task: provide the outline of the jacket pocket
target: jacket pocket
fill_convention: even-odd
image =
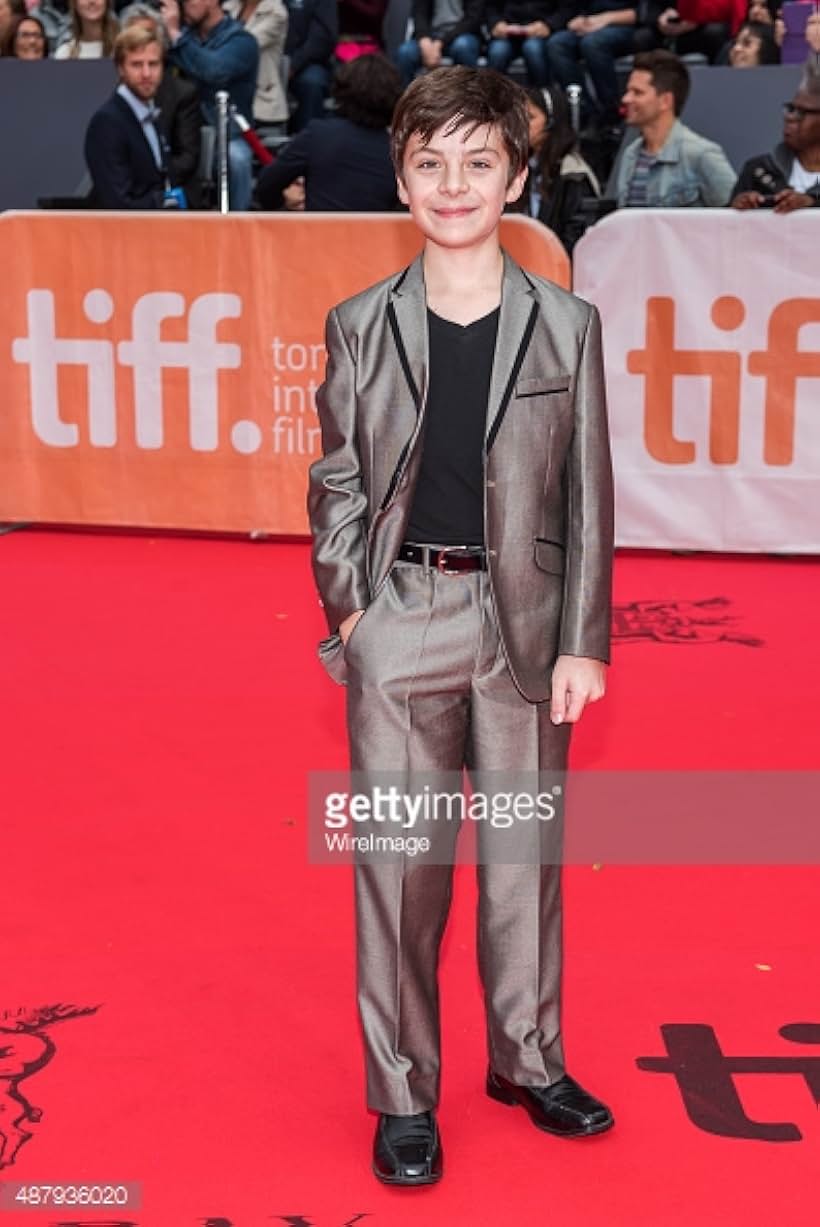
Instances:
[[[534,538],[534,558],[537,566],[543,571],[557,575],[562,575],[565,568],[565,549],[561,544],[541,538]]]
[[[521,379],[515,384],[515,397],[529,397],[569,391],[571,384],[571,376],[567,374],[561,374],[550,377],[537,377]]]

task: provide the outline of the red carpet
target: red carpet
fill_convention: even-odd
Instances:
[[[330,1227],[357,1220],[368,1227],[468,1224],[787,1227],[814,1221],[820,1097],[820,894],[816,867],[578,867],[567,870],[566,1034],[570,1069],[616,1109],[616,1130],[575,1143],[538,1134],[522,1114],[483,1096],[484,1036],[473,948],[473,872],[461,867],[443,961],[445,1182],[432,1189],[385,1191],[368,1172],[373,1120],[363,1110],[363,1080],[354,1004],[350,870],[307,865],[304,802],[307,772],[344,765],[342,692],[325,679],[312,648],[323,627],[304,546],[36,531],[0,537],[0,725],[3,890],[0,906],[0,1181],[25,1185],[142,1182],[142,1209],[0,1210],[0,1227],[42,1223],[138,1223],[140,1227],[256,1227],[273,1222]],[[577,765],[619,768],[816,770],[820,565],[814,561],[626,554],[617,561],[618,640],[607,700],[586,716],[574,744]],[[683,1045],[689,1112],[675,1076],[650,1068],[668,1042]],[[697,1024],[739,1065],[734,1081],[708,1060],[708,1036]],[[756,1130],[743,1120],[798,1135],[793,1141],[719,1135]],[[692,623],[692,615],[735,618],[723,629],[760,645],[716,639],[716,623]],[[729,605],[692,608],[684,604],[718,597]],[[94,1011],[54,1022],[70,1006]],[[693,625],[715,641],[693,641]]]

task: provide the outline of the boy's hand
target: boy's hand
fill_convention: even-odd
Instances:
[[[574,723],[579,720],[586,704],[600,700],[605,693],[606,665],[599,659],[560,655],[553,670],[550,717],[553,724]]]
[[[339,625],[339,632],[343,646],[347,641],[359,619],[363,616],[364,610],[357,610],[345,618]]]

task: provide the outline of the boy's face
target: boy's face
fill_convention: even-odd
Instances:
[[[467,127],[445,134],[447,125],[433,133],[429,144],[423,145],[418,132],[412,135],[406,146],[403,162],[403,177],[398,179],[399,198],[408,206],[415,221],[427,239],[445,248],[463,248],[478,245],[495,232],[506,203],[516,200],[522,192],[527,172],[526,167],[510,182],[510,160],[500,132],[495,126],[485,126],[472,131]]]

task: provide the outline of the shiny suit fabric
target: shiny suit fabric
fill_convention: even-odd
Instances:
[[[427,313],[422,262],[337,306],[327,320],[327,377],[316,395],[324,454],[311,468],[309,500],[314,572],[331,633],[320,645],[320,656],[334,680],[346,682],[351,766],[358,773],[388,771],[407,782],[468,768],[472,786],[516,773],[540,779],[565,767],[570,729],[549,721],[550,672],[558,654],[608,659],[612,544],[612,486],[599,322],[594,308],[505,258],[500,315],[485,427],[484,514],[487,569],[454,576],[399,560],[423,445],[428,374]],[[456,831],[436,831],[442,854],[422,864],[407,856],[388,864],[358,863],[355,868],[359,1005],[365,1044],[369,1107],[400,1115],[434,1108],[440,1092],[438,956],[450,902]],[[561,893],[553,829],[548,840],[532,825],[515,864],[493,860],[491,827],[478,832],[478,947],[491,1066],[502,1076],[525,1085],[549,1085],[564,1073],[560,1020]],[[350,613],[366,610],[343,647],[337,627]]]

